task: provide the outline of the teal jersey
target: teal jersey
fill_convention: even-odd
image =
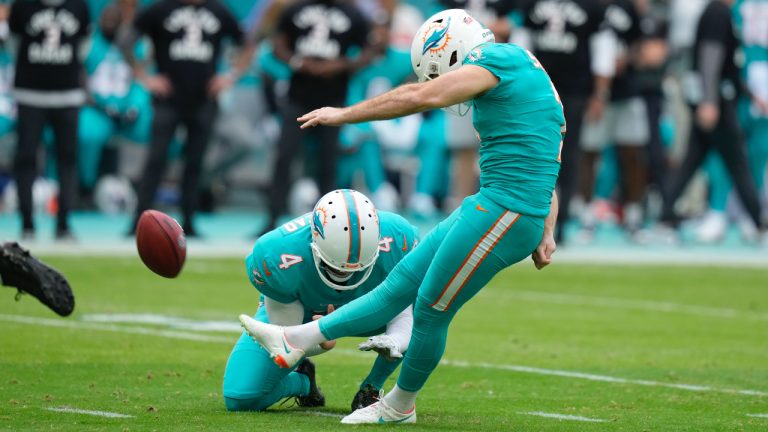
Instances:
[[[88,78],[88,89],[95,104],[101,107],[106,107],[119,112],[125,111],[132,104],[136,86],[130,66],[126,62],[122,53],[116,44],[106,39],[100,32],[96,30],[91,38],[90,48],[84,61],[84,65]],[[139,41],[134,48],[136,58],[144,58],[145,45]]]
[[[16,123],[16,105],[12,91],[13,87],[14,67],[13,60],[4,47],[0,47],[0,137],[4,137],[9,133],[15,129]]]
[[[267,297],[282,303],[301,301],[304,306],[304,322],[309,322],[314,314],[326,314],[328,305],[333,305],[337,308],[369,292],[381,283],[400,260],[418,244],[418,230],[401,217],[393,213],[379,211],[380,231],[379,256],[368,279],[354,290],[338,291],[326,285],[320,278],[314,263],[310,245],[312,239],[311,226],[311,212],[285,224],[261,237],[256,243],[251,254],[245,259],[249,279],[255,288]]]
[[[753,94],[768,100],[768,0],[737,0],[733,7],[733,16],[738,38],[740,41],[743,54],[743,64],[742,71],[744,79]],[[760,113],[756,106],[750,110],[752,117],[768,118],[768,114]]]
[[[487,43],[472,50],[462,64],[479,66],[494,74],[499,80],[498,84],[492,89],[473,100],[473,123],[481,141],[480,150],[480,173],[481,192],[509,210],[527,215],[543,217],[549,214],[552,193],[560,170],[560,152],[565,125],[563,110],[556,91],[547,74],[534,56],[524,49],[513,44]]]

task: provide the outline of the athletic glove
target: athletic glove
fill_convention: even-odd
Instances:
[[[358,348],[362,351],[374,351],[383,356],[386,360],[391,361],[401,358],[403,356],[399,349],[399,345],[391,336],[384,334],[371,337],[366,341],[358,345]]]

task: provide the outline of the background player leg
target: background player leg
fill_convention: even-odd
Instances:
[[[29,237],[34,235],[32,189],[34,180],[37,175],[37,154],[46,120],[46,109],[31,107],[18,104],[18,123],[17,128],[18,140],[14,162],[14,178],[16,183],[19,206],[22,219],[23,236]]]
[[[734,108],[731,104],[723,103],[721,111],[721,117],[719,122],[712,134],[712,142],[721,155],[741,200],[750,217],[757,227],[762,227],[761,212],[756,185],[749,170],[749,165],[747,161],[745,144],[739,127]]]
[[[51,110],[50,119],[54,134],[54,140],[56,151],[57,167],[59,183],[59,199],[57,215],[56,237],[60,239],[71,237],[69,230],[68,215],[73,205],[77,195],[77,160],[79,108],[60,108]]]
[[[168,150],[180,120],[176,108],[158,102],[154,107],[154,116],[152,122],[149,152],[137,190],[138,201],[133,223],[128,235],[134,235],[139,218],[142,212],[151,207],[158,187],[164,175],[168,160]]]
[[[194,237],[198,235],[194,226],[193,218],[198,206],[200,179],[203,167],[203,161],[210,138],[217,111],[217,105],[212,102],[207,102],[196,109],[188,118],[183,120],[187,131],[186,146],[184,150],[185,162],[182,184],[182,226],[187,237]]]

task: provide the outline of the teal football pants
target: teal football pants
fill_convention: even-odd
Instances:
[[[376,289],[342,307],[319,321],[320,328],[325,337],[330,340],[363,332],[384,325],[410,304],[415,302],[413,332],[397,385],[407,391],[419,391],[442,358],[447,338],[448,326],[458,310],[487,284],[495,274],[530,255],[542,239],[544,218],[514,214],[483,195],[482,191],[465,199],[460,207],[432,230],[421,244],[405,257]]]
[[[264,410],[284,398],[307,395],[309,389],[309,380],[305,375],[294,372],[294,369],[283,369],[277,366],[266,351],[252,340],[248,334],[243,332],[233,349],[226,365],[223,387],[223,394],[226,407],[228,411],[259,411]],[[378,389],[382,388],[386,380],[396,369],[402,361],[388,361],[378,355],[371,371],[359,388],[369,384]],[[268,322],[265,307],[260,307],[254,318],[262,322]],[[376,334],[382,333],[383,329],[377,329]]]

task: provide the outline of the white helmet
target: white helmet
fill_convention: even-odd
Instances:
[[[378,257],[380,228],[377,212],[371,200],[359,192],[347,189],[340,189],[328,193],[319,200],[313,210],[311,247],[316,268],[321,279],[330,287],[337,290],[352,290],[367,280]]]
[[[413,69],[419,82],[435,78],[440,75],[459,68],[470,51],[481,44],[495,41],[493,32],[471,16],[464,9],[449,9],[439,12],[431,17],[421,26],[413,40],[411,47],[411,60]],[[458,107],[448,107],[447,111],[464,116],[469,110],[466,104]]]

